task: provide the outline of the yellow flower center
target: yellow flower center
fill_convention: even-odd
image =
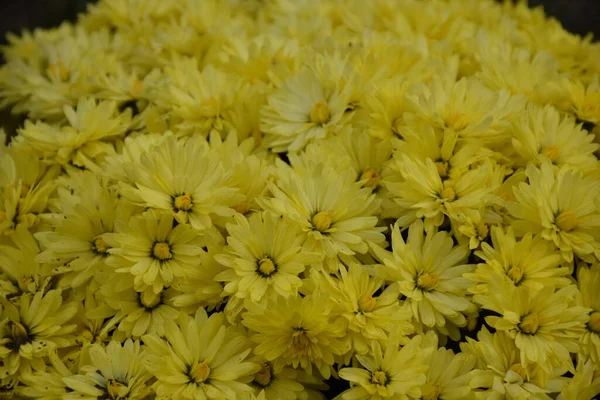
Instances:
[[[238,204],[232,207],[235,211],[241,214],[247,214],[250,209],[250,204],[248,201],[244,201],[244,202]]]
[[[306,349],[310,344],[310,339],[306,336],[306,331],[301,327],[294,328],[291,340],[292,347],[297,351],[302,351]]]
[[[436,285],[439,279],[438,275],[434,273],[429,273],[427,272],[420,275],[417,280],[417,286],[421,289],[425,291],[430,291],[435,288]]]
[[[207,380],[210,374],[211,370],[207,364],[205,360],[200,363],[196,360],[192,365],[189,372],[189,377],[197,384],[201,384]]]
[[[385,372],[380,370],[373,372],[371,376],[371,383],[375,385],[384,386],[386,385],[387,381],[388,380]]]
[[[89,329],[85,329],[80,335],[82,341],[90,343],[94,338],[94,334]]]
[[[516,284],[520,283],[522,279],[524,274],[523,269],[519,266],[512,266],[507,272],[507,276]]]
[[[467,125],[468,123],[466,119],[466,114],[462,113],[454,112],[456,113],[452,113],[447,119],[446,122],[446,126],[450,128],[452,128],[457,131],[460,130],[464,129]]]
[[[93,250],[97,253],[102,254],[106,254],[110,247],[101,236],[98,236],[94,239],[93,244]]]
[[[527,373],[524,367],[519,363],[515,364],[513,364],[508,370],[516,373],[521,377],[521,379],[525,381],[527,378]]]
[[[392,132],[398,136],[402,137],[401,133],[401,129],[403,125],[403,120],[402,116],[398,116],[400,117],[395,118],[392,123]]]
[[[441,195],[442,199],[443,199],[450,202],[454,201],[456,198],[456,194],[453,188],[449,186],[442,190]]]
[[[430,384],[430,391],[423,395],[422,400],[437,400],[441,391],[439,386],[435,384]]]
[[[313,226],[318,230],[318,231],[323,232],[329,229],[331,225],[332,221],[332,217],[331,213],[327,212],[320,212],[313,216],[312,221]]]
[[[162,292],[158,293],[153,293],[155,292],[151,289],[142,292],[138,294],[140,304],[147,309],[152,309],[161,303],[162,299]]]
[[[127,394],[128,390],[127,386],[115,380],[111,379],[108,380],[107,389],[110,399],[119,399],[123,397],[123,396]]]
[[[254,378],[254,382],[258,383],[259,385],[264,387],[268,386],[271,381],[272,377],[272,367],[270,363],[266,362],[261,365],[261,370],[257,373],[255,374]]]
[[[531,313],[522,318],[521,322],[519,325],[520,330],[524,333],[532,335],[536,333],[539,327],[539,317],[537,313]]]
[[[65,65],[61,62],[59,60],[56,64],[52,64],[47,68],[47,72],[50,76],[58,78],[63,81],[64,81],[68,80],[69,76],[69,72]]]
[[[568,232],[574,229],[577,225],[577,219],[575,213],[572,211],[568,210],[564,211],[557,216],[555,220],[556,225],[559,229],[563,231]]]
[[[19,346],[26,343],[29,343],[31,340],[28,334],[27,329],[24,325],[19,322],[10,321],[8,324],[11,333],[11,337],[18,347]]]
[[[376,299],[369,295],[366,295],[366,294],[361,296],[358,300],[358,307],[360,311],[369,312],[370,312],[374,309],[375,309],[377,303]]]
[[[445,178],[448,176],[449,168],[449,163],[446,161],[437,161],[435,164],[439,175],[441,178]]]
[[[321,125],[326,123],[330,120],[330,115],[328,107],[326,103],[322,101],[315,103],[312,109],[310,114],[310,118],[311,122],[317,124]]]
[[[487,237],[489,233],[489,229],[488,225],[484,222],[480,221],[476,226],[476,228],[479,238],[483,238]]]
[[[377,186],[381,179],[381,178],[380,174],[374,169],[370,168],[364,171],[361,175],[359,180],[362,181],[366,181],[363,185],[363,186],[372,188]]]
[[[272,275],[277,271],[277,267],[272,260],[268,257],[264,257],[259,261],[258,266],[258,270],[261,275],[267,277]]]
[[[558,159],[560,155],[560,148],[556,146],[552,145],[546,147],[542,150],[541,154],[548,158],[551,162],[556,162]]]
[[[181,210],[186,211],[190,210],[193,206],[192,199],[189,193],[185,193],[175,198],[174,202],[174,206],[177,210]]]
[[[168,243],[164,242],[158,242],[154,244],[153,249],[152,251],[155,258],[162,261],[168,260],[172,258],[172,255],[170,247]]]
[[[595,311],[591,313],[589,322],[587,324],[588,329],[592,331],[593,332],[600,334],[600,313],[599,311]]]

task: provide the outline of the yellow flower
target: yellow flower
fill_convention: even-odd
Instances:
[[[392,231],[392,252],[374,248],[375,253],[383,264],[376,267],[376,275],[388,281],[397,282],[401,293],[406,297],[404,307],[412,312],[414,320],[420,325],[435,329],[457,341],[460,336],[459,328],[467,325],[466,314],[473,314],[476,310],[475,306],[465,294],[470,282],[461,275],[473,270],[475,265],[459,264],[465,261],[469,252],[467,247],[463,246],[454,247],[451,237],[445,232],[441,232],[425,234],[423,222],[417,219],[409,228],[407,241],[402,238],[399,226],[395,225]]]
[[[260,368],[256,363],[244,361],[250,352],[249,342],[243,333],[235,327],[227,325],[222,313],[215,313],[208,317],[204,309],[199,308],[194,317],[181,313],[177,324],[171,321],[165,321],[165,341],[156,335],[146,335],[142,338],[147,347],[148,355],[143,364],[158,379],[154,386],[157,396],[180,399],[191,399],[204,398],[211,399],[236,398],[243,393],[252,390],[246,383]]]
[[[516,219],[512,224],[516,234],[522,236],[528,232],[539,233],[546,240],[550,241],[559,248],[566,261],[571,262],[574,254],[588,262],[600,258],[600,220],[594,201],[600,190],[600,182],[590,177],[584,176],[581,172],[565,167],[554,169],[550,163],[544,162],[539,169],[531,164],[527,168],[528,183],[522,182],[513,189],[515,200],[506,204],[507,209]]]
[[[583,334],[580,338],[581,350],[580,355],[583,358],[590,357],[597,367],[600,366],[600,296],[598,296],[598,289],[600,286],[600,269],[597,264],[589,266],[582,263],[577,267],[577,281],[581,296],[580,300],[578,304],[591,310],[589,320],[586,324],[586,328]]]
[[[585,362],[579,361],[576,372],[575,372],[573,377],[563,388],[556,400],[569,400],[592,399],[600,393],[600,378],[597,373],[597,365],[590,361]]]
[[[143,214],[132,218],[127,226],[123,223],[117,233],[105,234],[105,241],[110,247],[109,252],[110,256],[105,262],[119,273],[128,273],[134,276],[134,288],[138,291],[143,291],[148,288],[152,288],[155,294],[161,292],[165,286],[169,286],[178,278],[186,276],[186,270],[192,269],[198,265],[202,245],[199,233],[188,225],[179,225],[173,228],[173,217],[168,213],[158,213],[151,210]]]
[[[276,369],[290,364],[295,368],[299,366],[310,374],[314,366],[325,379],[329,378],[336,356],[342,355],[350,349],[349,343],[344,339],[345,332],[344,325],[339,319],[335,319],[322,294],[315,294],[304,297],[292,297],[285,299],[274,299],[264,306],[253,303],[248,303],[248,311],[243,314],[243,325],[255,332],[251,337],[257,345],[254,349],[254,353],[273,363]]]
[[[229,235],[227,239],[228,243],[224,254],[218,255],[214,258],[228,269],[215,277],[216,281],[225,281],[224,294],[231,295],[242,298],[249,298],[258,303],[264,298],[273,295],[287,297],[296,295],[302,283],[298,275],[302,273],[307,265],[321,260],[321,256],[317,253],[307,253],[301,251],[304,238],[297,226],[272,212],[267,211],[263,213],[254,213],[249,218],[239,215],[235,216],[236,224],[228,224],[227,228]]]
[[[404,88],[406,85],[399,78],[379,83],[370,91],[366,92],[365,97],[365,107],[369,117],[368,132],[375,137],[382,139],[396,137],[403,138],[405,129],[404,113]]]

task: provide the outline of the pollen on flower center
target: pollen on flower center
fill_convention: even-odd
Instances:
[[[106,254],[110,247],[101,236],[97,236],[94,240],[92,245],[95,252],[99,254]]]
[[[331,225],[332,221],[332,217],[331,213],[327,212],[320,212],[316,214],[315,214],[312,219],[312,223],[313,225],[318,231],[323,232],[329,229]]]
[[[257,373],[255,374],[254,378],[254,382],[255,382],[261,386],[264,387],[268,386],[270,384],[272,377],[272,367],[270,363],[266,362],[261,365],[261,370]]]
[[[523,317],[519,325],[519,329],[524,333],[532,335],[536,333],[539,327],[539,317],[537,313],[531,313]]]
[[[363,186],[368,187],[376,187],[379,183],[381,179],[381,178],[380,174],[374,169],[370,168],[364,171],[361,175],[359,180],[362,181],[366,181],[363,185]]]
[[[545,156],[552,162],[556,162],[558,159],[560,155],[560,148],[554,145],[551,145],[546,147],[542,150],[541,154]]]
[[[329,121],[330,117],[329,109],[326,103],[322,101],[315,103],[310,114],[310,118],[311,122],[317,124],[321,125],[326,123]]]
[[[178,210],[189,211],[192,207],[193,205],[191,196],[189,193],[185,193],[176,197],[174,200],[174,208]]]
[[[20,346],[27,343],[31,342],[31,339],[25,326],[19,322],[9,321],[8,326],[10,330],[12,339],[17,346]]]
[[[310,341],[306,334],[306,330],[301,327],[296,327],[293,329],[292,340],[292,347],[297,351],[303,351],[310,345]]]
[[[455,200],[456,198],[456,194],[453,188],[449,186],[442,190],[441,195],[442,199],[443,199],[450,202]]]
[[[516,373],[521,377],[521,379],[525,381],[527,377],[527,373],[524,367],[519,363],[515,364],[513,364],[508,370]]]
[[[205,360],[200,363],[197,361],[195,361],[190,368],[189,372],[189,376],[196,384],[200,384],[206,381],[210,374],[211,370]]]
[[[556,225],[559,229],[563,231],[568,232],[574,229],[577,225],[577,219],[575,214],[572,210],[564,211],[557,216],[555,220]]]
[[[522,279],[524,274],[523,269],[519,266],[513,266],[507,271],[507,275],[516,285],[520,283]]]
[[[600,313],[599,311],[595,311],[591,313],[590,318],[590,319],[587,324],[588,329],[592,331],[593,332],[600,334]]]
[[[268,257],[265,257],[260,260],[258,264],[257,271],[261,276],[266,277],[273,275],[277,270],[277,267],[273,261]]]
[[[385,386],[388,380],[385,372],[380,370],[373,372],[371,376],[371,383],[377,385],[381,386]]]
[[[435,164],[440,178],[445,178],[448,176],[449,168],[449,163],[446,161],[436,161]]]
[[[152,251],[154,257],[161,261],[163,261],[171,259],[172,257],[171,249],[169,244],[165,242],[158,242],[154,244]]]
[[[377,303],[376,299],[369,295],[365,295],[367,294],[361,296],[358,300],[358,307],[360,311],[366,312],[370,312],[375,308]]]
[[[123,396],[127,393],[127,386],[122,383],[112,379],[109,379],[107,385],[107,391],[110,399],[113,400],[119,399],[124,397]]]
[[[417,280],[417,286],[421,289],[425,291],[430,291],[434,289],[439,279],[438,275],[434,273],[427,273],[427,272],[420,275],[419,276]]]

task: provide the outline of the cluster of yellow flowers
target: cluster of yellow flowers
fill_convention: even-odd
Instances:
[[[17,132],[0,133],[0,397],[50,399],[237,399],[244,400],[343,399],[531,399],[590,400],[600,392],[600,164],[597,156],[600,133],[600,44],[566,32],[557,21],[522,3],[470,0],[100,0],[74,23],[9,37],[0,71],[0,105],[25,118]]]

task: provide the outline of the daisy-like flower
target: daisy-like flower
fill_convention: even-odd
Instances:
[[[376,267],[376,275],[388,281],[397,282],[401,293],[407,297],[403,306],[411,311],[416,322],[430,328],[435,327],[439,332],[457,341],[460,337],[459,327],[467,326],[467,315],[475,313],[476,308],[466,295],[466,290],[469,286],[469,281],[461,275],[474,270],[474,265],[462,264],[470,253],[466,246],[454,246],[452,239],[446,232],[434,232],[425,234],[423,222],[419,219],[410,226],[407,241],[403,239],[397,223],[392,230],[392,252],[374,247],[375,253],[383,264]]]
[[[231,207],[243,201],[245,196],[237,193],[237,189],[229,185],[230,173],[225,171],[217,153],[211,150],[206,140],[197,136],[187,139],[178,139],[169,135],[160,145],[152,146],[140,154],[140,159],[124,164],[128,177],[127,181],[120,184],[121,193],[128,199],[137,204],[150,208],[170,211],[179,223],[188,223],[196,229],[204,229],[212,226],[211,215],[231,216],[235,213]]]
[[[566,261],[572,262],[574,254],[586,261],[590,262],[600,257],[600,219],[597,208],[594,204],[594,200],[600,193],[600,182],[592,177],[585,176],[579,171],[564,166],[558,169],[553,168],[549,162],[544,162],[539,169],[531,164],[526,169],[528,183],[522,182],[513,189],[515,201],[507,202],[506,207],[515,219],[512,225],[517,235],[523,235],[529,232],[540,233],[544,239],[552,242],[561,252]]]
[[[339,373],[340,377],[354,384],[352,388],[342,393],[339,398],[344,399],[366,400],[397,399],[419,398],[422,394],[420,388],[426,381],[426,374],[428,367],[423,358],[434,348],[421,348],[423,336],[414,336],[405,346],[399,346],[398,342],[393,340],[388,342],[383,348],[380,343],[376,341],[372,342],[370,355],[355,355],[362,368],[342,368]]]
[[[350,348],[349,342],[344,340],[345,330],[343,322],[333,316],[322,294],[312,294],[305,297],[292,297],[285,299],[273,299],[265,306],[254,303],[248,303],[248,311],[243,314],[243,325],[255,332],[251,338],[257,345],[254,349],[254,353],[273,363],[273,366],[277,369],[290,364],[295,368],[299,366],[310,374],[314,365],[324,378],[329,378],[331,374],[331,369],[336,357],[345,354]]]
[[[577,125],[571,116],[563,116],[553,107],[548,105],[544,107],[530,104],[525,114],[518,120],[514,124],[512,144],[522,160],[521,164],[533,163],[538,165],[544,160],[548,160],[556,166],[568,165],[580,169],[591,169],[596,165],[597,160],[593,153],[598,149],[599,145],[593,142],[595,136],[582,129],[581,125]]]
[[[145,361],[145,365],[157,379],[154,387],[159,397],[182,399],[235,399],[243,393],[253,389],[247,384],[260,369],[259,365],[245,360],[250,352],[250,344],[242,331],[226,324],[223,313],[216,313],[208,317],[205,310],[200,307],[193,318],[185,314],[179,314],[179,320],[177,324],[171,321],[165,322],[165,341],[156,335],[145,335],[142,340],[147,346],[148,355]]]
[[[59,287],[78,287],[89,281],[100,267],[104,265],[110,246],[106,243],[105,234],[113,232],[115,221],[128,221],[136,209],[130,203],[113,195],[109,189],[90,171],[84,172],[75,172],[67,179],[67,183],[59,189],[59,198],[53,203],[58,203],[59,212],[44,215],[43,219],[48,221],[51,231],[38,232],[34,235],[39,241],[43,251],[36,257],[36,261],[53,266],[52,274],[56,275],[60,274]]]
[[[477,341],[471,338],[460,344],[462,352],[466,355],[476,356],[476,368],[471,374],[470,386],[474,388],[476,399],[526,399],[530,398],[548,400],[552,398],[545,394],[551,392],[551,387],[560,387],[561,383],[558,377],[565,371],[554,371],[550,374],[546,373],[537,366],[527,369],[525,360],[522,359],[513,339],[506,332],[500,331],[491,334],[484,325],[477,336]]]
[[[400,293],[397,283],[384,288],[384,281],[377,277],[371,277],[368,270],[358,263],[351,263],[349,268],[342,266],[339,270],[339,279],[323,273],[312,274],[316,287],[327,291],[335,315],[341,315],[348,325],[348,335],[352,341],[353,349],[359,354],[366,354],[370,349],[370,343],[374,340],[385,342],[391,333],[407,336],[412,333],[414,329],[410,321],[412,314],[408,309],[402,308],[399,299]]]
[[[76,329],[76,325],[66,325],[76,313],[77,307],[75,302],[63,304],[61,290],[51,290],[46,293],[39,291],[33,295],[29,294],[21,294],[19,308],[0,296],[0,301],[4,308],[0,328],[0,357],[2,361],[0,368],[0,378],[6,378],[30,366],[36,370],[43,370],[45,365],[45,358],[51,350],[67,347],[73,344],[68,335]]]
[[[34,398],[48,400],[63,400],[67,394],[67,387],[62,378],[69,377],[73,374],[61,359],[60,359],[56,350],[49,352],[48,357],[50,364],[46,366],[45,370],[41,371],[26,370],[21,373],[19,380],[22,383],[16,389],[16,394],[30,398]]]
[[[238,214],[235,218],[236,224],[227,224],[229,235],[227,239],[228,244],[224,254],[218,255],[214,258],[228,269],[215,277],[216,281],[225,281],[224,294],[236,296],[240,298],[249,298],[256,302],[260,302],[264,297],[274,294],[285,297],[296,295],[303,281],[297,276],[303,272],[306,266],[321,260],[321,256],[317,253],[308,253],[300,251],[305,238],[298,226],[270,211],[262,213],[254,213],[248,218]]]
[[[406,85],[401,79],[395,79],[377,84],[373,90],[366,92],[364,98],[365,108],[369,118],[368,130],[369,134],[382,139],[396,137],[403,137],[405,127],[404,114],[404,101],[405,95],[404,90]]]
[[[569,268],[561,267],[562,257],[552,244],[537,235],[533,236],[530,232],[520,239],[515,238],[514,231],[510,228],[505,230],[501,227],[493,227],[491,235],[492,241],[492,246],[486,243],[481,244],[481,250],[474,253],[486,263],[479,263],[473,273],[465,273],[465,277],[472,281],[473,285],[469,290],[473,294],[485,294],[489,292],[489,283],[493,275],[498,273],[508,276],[515,286],[527,287],[535,291],[547,286],[562,287],[569,285],[572,281],[566,276],[570,275]]]
[[[580,355],[585,358],[590,357],[597,367],[600,366],[600,296],[598,291],[600,287],[600,269],[597,264],[589,266],[580,263],[577,269],[577,281],[581,296],[579,303],[582,306],[591,309],[590,318],[586,325],[586,329],[580,339],[581,349]]]
[[[71,391],[62,398],[71,399],[86,397],[139,400],[147,398],[151,393],[149,382],[152,376],[144,366],[144,354],[140,342],[129,339],[122,344],[116,341],[110,341],[106,346],[102,344],[93,344],[87,350],[90,363],[79,368],[79,373],[63,378],[64,383]]]
[[[32,234],[23,226],[19,226],[10,236],[12,242],[11,245],[0,245],[0,269],[2,272],[2,278],[0,281],[0,295],[8,299],[13,299],[18,301],[20,293],[34,293],[45,290],[51,279],[49,268],[38,263],[34,260],[40,251],[38,244]]]
[[[491,277],[488,294],[474,295],[474,300],[484,308],[496,312],[499,316],[486,316],[486,322],[496,330],[505,331],[513,339],[520,353],[520,358],[524,367],[529,370],[536,366],[548,372],[559,366],[566,366],[573,371],[571,358],[569,353],[577,353],[580,347],[578,341],[584,331],[585,324],[589,319],[588,314],[590,310],[574,304],[574,300],[578,292],[575,284],[565,287],[557,291],[551,286],[546,286],[536,291],[524,286],[515,286],[506,275],[496,274]]]
[[[114,149],[110,141],[124,134],[129,127],[131,118],[130,113],[119,113],[115,102],[109,101],[97,102],[91,98],[80,98],[76,109],[65,105],[63,112],[68,121],[68,126],[60,127],[42,122],[33,123],[28,120],[15,139],[15,145],[32,149],[44,159],[52,163],[67,164],[71,162],[82,167],[88,159],[96,160],[101,156],[112,153]]]
[[[265,210],[271,210],[291,220],[306,233],[305,250],[321,252],[329,259],[339,256],[351,256],[357,253],[363,254],[368,251],[368,242],[380,246],[386,241],[382,232],[386,228],[376,227],[378,220],[376,216],[379,209],[379,202],[369,188],[362,187],[362,182],[356,182],[353,171],[349,170],[338,172],[319,164],[312,167],[309,174],[301,174],[293,170],[285,171],[277,182],[268,185],[273,197],[257,199],[259,203]]]
[[[427,382],[421,387],[422,399],[441,399],[448,400],[469,398],[472,395],[470,382],[471,378],[470,374],[476,364],[476,358],[471,355],[462,353],[454,354],[452,350],[442,348],[438,348],[430,357],[426,362],[429,366],[427,373]]]
[[[106,261],[109,266],[115,268],[116,272],[128,273],[134,276],[134,288],[139,292],[151,287],[155,293],[161,292],[165,286],[170,286],[177,278],[186,276],[186,271],[195,268],[200,261],[198,257],[202,248],[201,235],[188,225],[179,225],[173,228],[173,216],[169,213],[160,213],[150,210],[142,215],[133,217],[128,225],[121,223],[117,233],[105,234],[105,240],[108,245],[110,256]]]
[[[339,76],[340,71],[332,71],[333,64],[326,67],[324,73],[319,73],[318,68],[306,67],[295,76],[287,80],[283,86],[279,88],[267,98],[267,103],[262,110],[261,128],[266,134],[262,144],[276,152],[295,151],[301,150],[310,142],[321,139],[336,133],[347,124],[353,113],[346,112],[354,86],[350,84],[343,85],[341,81],[331,82],[331,76]]]
[[[300,381],[301,375],[300,371],[287,367],[281,367],[276,370],[273,364],[261,358],[255,358],[251,360],[260,364],[260,369],[255,375],[250,385],[254,388],[256,394],[264,392],[265,400],[292,400],[308,398],[308,394],[305,388]]]
[[[573,376],[561,391],[556,400],[570,400],[593,399],[600,394],[600,377],[597,372],[597,365],[590,361],[584,362],[580,361],[578,364],[577,369]]]

